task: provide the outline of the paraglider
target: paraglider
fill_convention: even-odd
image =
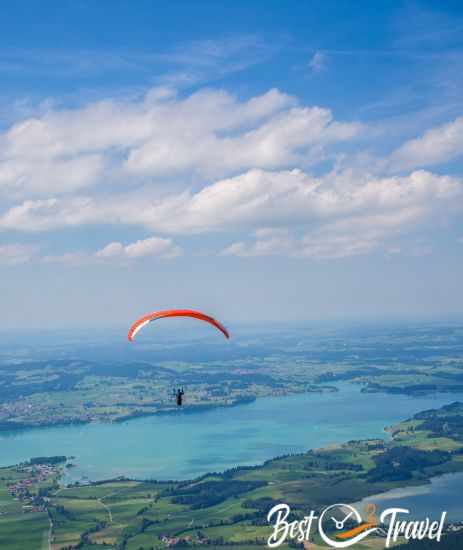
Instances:
[[[213,318],[200,312],[192,310],[182,309],[175,309],[173,310],[169,310],[155,311],[140,318],[133,323],[128,333],[128,340],[132,341],[138,332],[149,323],[158,319],[172,317],[191,317],[208,323],[212,325],[222,332],[228,340],[230,336],[226,328]]]
[[[227,339],[231,338],[227,330],[223,325],[213,318],[205,314],[198,311],[183,309],[175,309],[173,310],[166,310],[156,311],[143,316],[135,321],[130,328],[128,332],[128,339],[131,343],[139,331],[148,324],[159,319],[173,317],[189,317],[208,323],[218,329]],[[176,400],[177,406],[182,406],[184,393],[183,387],[173,392]]]

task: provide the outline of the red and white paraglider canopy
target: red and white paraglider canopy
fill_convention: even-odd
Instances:
[[[128,340],[132,341],[138,332],[145,326],[151,322],[161,318],[174,317],[188,317],[197,319],[209,323],[222,332],[227,339],[230,337],[228,332],[223,325],[213,318],[200,312],[186,309],[175,309],[171,310],[165,310],[152,312],[136,320],[131,327],[128,333]]]

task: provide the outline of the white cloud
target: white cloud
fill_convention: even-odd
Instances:
[[[98,251],[92,253],[77,251],[79,252],[70,252],[59,255],[48,255],[41,259],[47,263],[58,263],[68,265],[85,265],[106,262],[126,262],[138,260],[142,258],[149,257],[157,258],[163,260],[170,260],[180,256],[183,252],[181,248],[174,243],[171,239],[155,237],[145,239],[136,241],[127,245],[117,242],[110,243]]]
[[[407,169],[417,167],[436,165],[450,160],[463,155],[463,117],[458,117],[453,121],[429,130],[421,137],[407,141],[403,145],[393,152],[390,159],[390,163],[393,168]]]
[[[360,130],[360,124],[334,121],[330,111],[322,108],[298,106],[296,99],[274,89],[243,102],[223,91],[203,90],[181,99],[169,88],[154,88],[140,100],[124,101],[108,100],[88,104],[78,109],[58,110],[50,108],[45,114],[18,122],[0,136],[0,193],[26,197],[51,193],[71,193],[82,188],[124,182],[132,186],[149,178],[169,178],[182,175],[201,178],[222,177],[253,167],[269,168],[283,167],[296,163],[307,165],[323,158],[326,146],[354,137]]]
[[[462,212],[457,199],[463,196],[463,184],[457,180],[424,172],[415,172],[409,176],[357,182],[342,179],[324,190],[320,187],[314,187],[307,193],[318,192],[323,196],[310,199],[311,210],[301,191],[296,194],[291,216],[280,218],[279,223],[295,229],[305,229],[303,237],[293,237],[287,228],[276,231],[257,231],[254,239],[249,242],[236,242],[224,250],[223,254],[239,256],[257,256],[280,255],[321,259],[333,259],[366,254],[381,248],[388,251],[397,246],[393,241],[400,236],[415,231],[422,223],[435,223],[446,219],[453,209],[453,200],[456,207],[454,213]],[[424,251],[424,247],[417,247],[411,253],[415,255]],[[308,217],[304,219],[304,206]]]
[[[343,258],[367,254],[380,247],[390,238],[397,233],[384,226],[380,221],[372,225],[371,220],[359,217],[332,224],[328,224],[307,233],[301,238],[292,237],[287,230],[284,236],[262,236],[256,233],[254,241],[234,243],[224,250],[223,254],[244,257],[273,256],[289,256],[295,258],[308,258],[322,260]],[[385,220],[387,226],[389,220]]]
[[[149,256],[156,256],[163,259],[171,259],[181,255],[181,249],[173,243],[171,239],[152,237],[143,240],[139,240],[135,242],[125,246],[118,242],[113,242],[109,244],[102,249],[95,253],[95,257],[100,258],[119,258],[134,259]]]
[[[326,55],[322,52],[319,51],[315,52],[311,59],[309,63],[309,67],[315,72],[321,72],[325,67]]]
[[[239,240],[226,248],[225,254],[247,256],[283,255],[299,257],[329,258],[365,254],[384,246],[387,251],[399,247],[391,239],[428,223],[439,223],[462,211],[462,179],[418,170],[402,176],[384,176],[385,170],[441,162],[462,152],[463,118],[434,129],[397,149],[389,159],[351,163],[353,158],[371,158],[368,152],[340,153],[342,143],[352,149],[352,142],[366,132],[361,123],[336,121],[329,109],[301,105],[295,98],[274,89],[245,101],[220,90],[205,89],[181,98],[170,87],[156,87],[139,99],[99,101],[74,110],[48,107],[45,112],[17,123],[0,135],[0,215],[0,231],[44,232],[84,226],[112,225],[137,227],[165,235],[231,231],[254,235],[251,239]],[[168,238],[155,237],[128,244],[113,242],[96,253],[76,252],[48,259],[68,263],[83,263],[114,259],[127,260],[150,255],[165,258],[177,256],[181,250]],[[317,162],[338,159],[343,156],[351,161],[334,164],[351,169],[337,170]]]
[[[120,256],[125,253],[125,249],[123,245],[119,242],[112,242],[104,247],[104,248],[95,253],[96,257],[104,258],[108,258]]]
[[[350,139],[358,133],[360,126],[356,124],[346,124],[334,122],[330,111],[316,107],[310,108],[295,107],[277,114],[269,120],[255,128],[232,136],[223,136],[214,132],[205,133],[199,128],[181,132],[166,132],[161,136],[157,136],[130,152],[125,167],[130,173],[163,176],[188,172],[207,177],[223,175],[250,168],[274,168],[292,165],[308,165],[322,160],[325,154],[324,147],[328,144]]]
[[[9,208],[4,214],[0,216],[0,229],[8,230],[33,231],[46,231],[58,228],[69,227],[104,222],[103,210],[98,209],[96,205],[95,200],[90,197],[73,197],[65,199],[56,198],[33,200],[26,200],[16,206]]]
[[[24,202],[0,215],[0,229],[13,229],[27,231],[39,231],[93,224],[118,224],[138,226],[165,233],[180,234],[223,231],[244,228],[302,226],[310,225],[317,227],[355,217],[370,216],[373,224],[384,215],[390,228],[396,219],[402,224],[410,217],[415,224],[441,216],[445,218],[462,209],[463,184],[459,179],[418,170],[408,176],[381,178],[350,173],[332,174],[315,178],[299,170],[273,172],[260,170],[251,170],[238,176],[218,181],[195,193],[189,192],[174,193],[160,198],[134,192],[105,199],[88,197],[58,198]]]
[[[380,213],[366,213],[350,217],[331,224],[327,224],[305,235],[295,253],[295,256],[319,259],[337,259],[368,254],[380,248],[390,252],[390,242],[411,228],[425,216],[425,209],[418,207],[413,207],[400,210]]]
[[[224,255],[248,257],[268,256],[277,255],[294,255],[295,244],[289,235],[289,231],[283,228],[277,229],[264,228],[256,231],[255,234],[256,238],[254,243],[250,245],[240,242],[234,243],[225,249],[222,253]]]
[[[352,222],[353,227],[349,227],[350,223],[328,225],[308,233],[301,238],[290,237],[289,232],[284,238],[262,237],[256,236],[255,240],[249,243],[241,242],[234,243],[224,250],[223,254],[244,257],[275,256],[289,256],[295,258],[308,258],[320,260],[338,259],[367,254],[382,246],[395,233],[387,232],[378,224],[372,229],[366,220],[354,220]],[[387,252],[391,252],[390,246],[386,248]]]
[[[290,225],[320,224],[327,220],[333,220],[367,212],[371,214],[390,212],[392,217],[403,212],[421,209],[423,216],[437,211],[441,208],[450,209],[454,200],[462,196],[463,188],[460,180],[419,170],[406,177],[374,178],[366,176],[343,174],[332,174],[319,178],[314,178],[299,170],[276,172],[253,170],[239,176],[217,182],[194,194],[184,194],[167,198],[139,213],[140,218],[146,226],[172,232],[199,232],[231,228],[269,226],[274,227]]]
[[[73,158],[36,158],[32,159],[22,158],[16,158],[0,163],[0,188],[7,187],[9,192],[13,195],[23,196],[25,191],[32,191],[36,193],[50,192],[58,193],[75,191],[92,183],[97,183],[99,178],[103,176],[104,170],[104,160],[102,155],[83,155]]]

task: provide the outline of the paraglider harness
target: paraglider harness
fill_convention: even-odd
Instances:
[[[183,402],[182,404],[184,392],[183,386],[181,389],[179,387],[175,392],[176,402],[177,406],[182,406]]]

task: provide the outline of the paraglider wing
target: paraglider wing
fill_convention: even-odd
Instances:
[[[229,338],[229,333],[218,321],[211,317],[200,312],[192,310],[183,310],[178,309],[174,310],[170,310],[156,311],[142,317],[133,323],[128,333],[128,340],[132,341],[138,332],[144,327],[151,322],[161,318],[172,317],[190,317],[209,323],[222,332],[227,339]]]

